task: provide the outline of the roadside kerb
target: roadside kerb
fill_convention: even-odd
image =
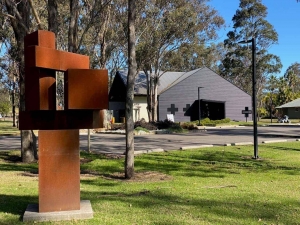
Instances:
[[[253,142],[238,142],[236,143],[231,143],[232,146],[236,146],[249,145],[253,145]]]
[[[283,140],[272,140],[266,141],[262,141],[262,143],[274,143],[287,142],[287,140],[285,139]]]
[[[214,147],[214,145],[199,145],[195,146],[186,146],[180,147],[180,150],[194,149],[199,148]]]
[[[164,149],[160,148],[156,148],[158,149],[152,149],[144,150],[136,151],[135,150],[134,155],[144,154],[149,153],[161,152],[164,152]]]

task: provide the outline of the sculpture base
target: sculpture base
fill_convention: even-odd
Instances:
[[[55,221],[72,220],[76,220],[89,219],[93,218],[93,212],[90,201],[88,200],[82,200],[80,203],[80,210],[63,211],[51,212],[47,212],[39,213],[38,208],[38,204],[29,204],[23,216],[23,222],[34,221],[38,221],[36,222],[43,221]]]

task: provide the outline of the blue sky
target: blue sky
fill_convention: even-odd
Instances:
[[[300,1],[298,4],[296,0],[262,0],[262,3],[267,7],[268,15],[266,19],[269,23],[273,25],[278,34],[278,44],[270,47],[269,52],[278,56],[279,56],[283,65],[281,72],[278,76],[283,76],[286,70],[292,63],[296,62],[300,62]],[[224,19],[227,27],[219,31],[219,42],[221,42],[227,38],[227,32],[234,29],[233,28],[232,18],[239,7],[239,0],[210,0],[209,4],[219,12],[219,13]]]

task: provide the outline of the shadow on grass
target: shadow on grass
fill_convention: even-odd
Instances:
[[[20,215],[19,219],[20,221],[23,219],[23,215],[28,205],[29,204],[34,203],[38,203],[38,196],[24,196],[8,195],[0,194],[0,203],[1,201],[0,208],[0,212],[13,214],[16,215]],[[2,224],[1,221],[0,224]]]
[[[184,197],[180,195],[171,194],[158,190],[146,191],[127,193],[111,191],[105,192],[98,192],[97,198],[92,198],[94,202],[105,201],[128,204],[132,205],[132,214],[138,208],[145,209],[153,213],[168,213],[175,216],[170,216],[171,224],[183,223],[182,215],[190,214],[190,218],[200,218],[204,215],[208,217],[207,221],[208,221],[212,224],[223,224],[227,221],[235,221],[234,225],[238,221],[251,221],[254,225],[261,219],[263,223],[267,221],[272,224],[297,224],[300,218],[297,212],[300,210],[299,201],[291,199],[277,198],[277,201],[272,201],[260,200],[260,195],[256,196],[245,194],[241,197],[235,197],[229,196],[221,200],[213,199],[206,199],[201,197],[201,195],[194,197]],[[83,195],[90,195],[90,193],[85,193],[84,191]],[[271,195],[268,199],[272,199]],[[246,223],[238,223],[242,225]]]
[[[227,173],[232,173],[232,170],[247,170],[250,172],[262,172],[280,169],[289,171],[292,170],[298,170],[298,167],[279,166],[274,163],[272,163],[268,160],[253,160],[250,156],[244,155],[238,152],[228,152],[214,151],[203,150],[199,151],[190,151],[189,153],[181,152],[173,152],[162,154],[149,154],[135,160],[136,167],[142,170],[155,170],[169,174],[173,173],[179,173],[185,176],[221,177],[220,178],[225,177]]]
[[[289,175],[299,175],[300,173],[299,167],[292,165],[288,165],[276,162],[276,161],[268,159],[253,160],[251,154],[247,155],[248,149],[240,151],[240,148],[233,148],[229,151],[220,147],[215,149],[205,149],[190,151],[172,151],[164,153],[153,153],[135,157],[135,166],[136,172],[155,171],[170,175],[177,175],[191,177],[206,177],[223,178],[230,174],[234,173],[239,174],[241,170],[254,173],[261,172],[266,172],[278,170]],[[123,171],[124,159],[114,159],[109,161],[110,163],[104,163],[100,160],[96,165],[91,166],[88,164],[81,166],[86,170],[96,170],[99,175],[106,177],[110,174]],[[249,147],[249,151],[252,151],[252,147]]]
[[[263,145],[264,149],[273,150],[289,151],[300,151],[300,145],[298,146],[293,147],[289,147],[283,146],[285,147],[280,146],[270,145]]]
[[[19,156],[13,152],[9,151],[2,151],[4,152],[0,152],[0,159],[4,161],[6,163],[0,163],[0,171],[20,171],[24,172],[25,171],[27,172],[38,173],[38,164],[37,162],[29,164],[27,163],[22,163],[21,160],[20,156]]]

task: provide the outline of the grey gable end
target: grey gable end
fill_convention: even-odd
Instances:
[[[171,84],[168,89],[162,91],[159,96],[159,108],[158,110],[159,120],[165,120],[168,114],[174,113],[175,121],[186,121],[197,120],[199,112],[198,109],[198,87],[204,87],[200,89],[200,96],[201,116],[202,118],[209,117],[212,119],[229,118],[233,120],[245,121],[245,116],[240,112],[247,107],[251,110],[251,96],[208,68],[204,67],[204,68],[188,72]],[[252,120],[251,114],[248,120]]]

